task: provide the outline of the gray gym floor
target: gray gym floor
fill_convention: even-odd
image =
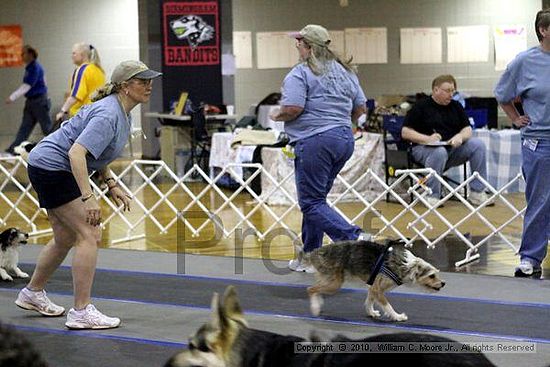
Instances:
[[[362,304],[366,294],[364,284],[349,281],[337,295],[326,298],[324,312],[320,318],[310,317],[305,289],[312,281],[313,275],[286,271],[286,262],[190,255],[107,249],[101,250],[94,289],[94,303],[106,314],[122,317],[121,328],[102,331],[70,331],[64,328],[65,317],[47,318],[17,308],[13,303],[18,290],[27,283],[23,280],[0,283],[0,319],[16,328],[33,342],[51,366],[161,366],[170,356],[186,346],[187,340],[209,317],[210,298],[213,292],[222,292],[229,283],[236,287],[251,327],[279,333],[308,337],[311,331],[315,330],[328,337],[341,334],[354,338],[401,331],[428,332],[464,342],[531,342],[536,344],[536,353],[510,354],[488,353],[487,357],[498,366],[548,366],[550,362],[550,283],[546,280],[518,279],[508,277],[445,272],[441,275],[448,283],[439,293],[425,293],[417,288],[399,287],[388,296],[397,311],[408,313],[409,320],[403,324],[374,320],[365,316]],[[72,288],[68,261],[53,277],[48,288],[50,298],[68,308],[72,303]],[[31,272],[41,246],[28,246],[22,249],[20,263],[24,270]]]

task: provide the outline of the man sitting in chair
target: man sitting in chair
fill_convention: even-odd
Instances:
[[[432,95],[415,103],[405,118],[402,130],[402,138],[413,143],[412,150],[413,159],[420,164],[433,169],[441,176],[443,172],[452,167],[461,165],[469,161],[472,172],[477,171],[483,179],[487,179],[486,152],[485,144],[479,138],[473,138],[469,120],[462,106],[452,98],[456,88],[456,79],[451,75],[442,75],[435,78],[432,83]],[[471,191],[467,199],[474,205],[480,205],[488,199],[485,193],[483,184],[478,180],[474,180],[470,184]],[[426,199],[432,207],[439,201],[441,194],[441,183],[436,179],[432,178],[426,183],[433,193]]]

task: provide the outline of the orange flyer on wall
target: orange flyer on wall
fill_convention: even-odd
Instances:
[[[8,25],[4,26],[0,25],[0,67],[8,67],[21,66],[24,64],[21,56],[22,46],[23,48],[22,31],[21,26],[17,25]]]

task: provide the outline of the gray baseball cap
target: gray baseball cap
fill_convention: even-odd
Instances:
[[[116,66],[111,76],[111,83],[120,83],[128,80],[132,78],[147,79],[153,79],[162,75],[162,73],[149,69],[143,62],[134,60],[130,60],[122,62]]]
[[[309,42],[322,46],[328,46],[331,41],[330,36],[327,30],[323,27],[319,25],[311,24],[307,25],[298,32],[293,32],[289,34],[292,37],[298,39],[304,39]]]

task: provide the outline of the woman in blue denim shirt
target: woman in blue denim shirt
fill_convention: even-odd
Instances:
[[[349,62],[343,61],[329,48],[330,35],[324,27],[317,25],[308,25],[299,32],[290,35],[296,39],[296,45],[301,61],[288,74],[283,81],[281,108],[271,116],[274,121],[285,121],[285,130],[295,151],[295,179],[299,204],[303,215],[302,226],[302,240],[305,252],[309,252],[321,246],[325,232],[333,241],[350,240],[370,237],[357,226],[349,223],[332,208],[328,205],[326,199],[338,174],[354,151],[354,140],[351,126],[353,121],[366,112],[366,99],[355,73]],[[313,268],[296,259],[289,262],[290,270],[312,272]]]

